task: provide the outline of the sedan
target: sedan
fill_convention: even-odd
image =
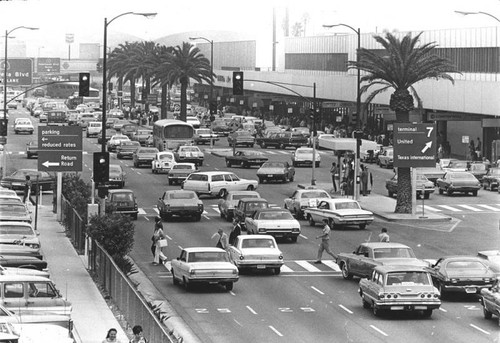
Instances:
[[[228,221],[232,221],[234,214],[234,210],[237,205],[241,199],[246,198],[260,198],[260,194],[255,191],[228,191],[223,198],[219,200],[218,207],[221,218],[225,218]]]
[[[19,120],[16,119],[16,124],[15,122],[14,128],[15,134],[24,133],[26,133],[33,134],[34,130],[34,126],[29,118],[18,118]]]
[[[453,292],[471,294],[479,294],[482,289],[492,287],[496,280],[496,274],[489,268],[488,263],[479,257],[473,256],[449,256],[440,258],[435,264],[428,268],[434,283],[439,290],[443,298],[446,293]]]
[[[247,150],[245,151],[236,151],[234,155],[225,157],[226,165],[227,167],[231,167],[234,165],[240,166],[243,168],[248,168],[252,166],[262,166],[262,164],[268,161],[268,158],[264,156],[262,152],[254,151]]]
[[[168,173],[176,163],[174,154],[170,151],[161,151],[163,152],[158,152],[155,156],[152,162],[152,173]]]
[[[301,231],[300,224],[291,214],[288,210],[276,208],[265,208],[267,209],[256,210],[253,216],[245,218],[245,225],[249,234],[268,234],[278,238],[289,238],[296,243]]]
[[[39,232],[36,232],[29,223],[4,221],[0,221],[0,244],[15,244],[20,245],[27,246],[31,248],[39,250],[41,245],[39,238]]]
[[[239,280],[238,268],[232,264],[226,251],[220,248],[208,247],[192,247],[182,249],[179,257],[171,262],[171,270],[173,282],[176,285],[182,283],[188,290],[192,289],[192,285],[197,283],[214,284],[218,284],[223,285],[227,291],[233,290],[233,284]]]
[[[239,130],[241,131],[236,131],[228,135],[228,142],[229,146],[231,146],[244,145],[249,147],[253,147],[255,143],[255,139],[251,134],[249,131],[243,130]]]
[[[474,162],[470,164],[468,171],[472,174],[481,182],[482,182],[483,178],[488,172],[491,166],[491,164],[487,162]]]
[[[288,181],[293,182],[295,173],[295,168],[287,162],[270,161],[264,163],[257,172],[257,176],[259,179],[259,183],[263,183],[272,180],[286,182]]]
[[[323,200],[318,204],[317,208],[309,208],[304,211],[310,225],[313,226],[317,223],[319,223],[326,219],[328,220],[330,228],[334,229],[336,227],[356,225],[362,230],[366,228],[366,225],[370,224],[374,219],[373,213],[362,209],[358,202],[354,200],[345,198],[337,198],[335,199],[329,199]]]
[[[424,199],[429,199],[430,194],[434,193],[435,189],[434,183],[429,180],[422,174],[417,174],[416,179],[416,193],[417,197],[422,197],[422,194]],[[398,183],[398,179],[397,174],[390,179],[386,180],[386,188],[388,191],[388,197],[392,197],[397,193]]]
[[[8,268],[18,268],[30,270],[34,270],[47,271],[48,266],[47,262],[40,257],[27,255],[17,254],[7,254],[2,251],[0,258],[0,266]]]
[[[499,189],[500,179],[500,167],[495,167],[497,168],[490,168],[487,173],[482,179],[482,183],[483,189],[493,191],[496,189]]]
[[[245,269],[268,270],[272,270],[276,276],[280,274],[281,268],[284,262],[283,254],[279,248],[273,236],[267,235],[240,235],[235,240],[234,244],[229,246],[227,250],[231,261],[235,264],[239,271]]]
[[[441,304],[439,291],[433,286],[431,278],[428,272],[423,267],[401,266],[376,266],[370,277],[365,279],[361,279],[359,283],[359,293],[362,299],[363,308],[372,308],[374,316],[379,316],[382,311],[422,311],[424,317],[431,317],[432,311],[439,308]]]
[[[305,189],[299,189],[295,191],[291,197],[284,200],[284,208],[290,210],[294,214],[297,219],[303,218],[305,209],[317,207],[320,201],[325,199],[329,199],[332,197],[326,191],[318,189],[312,186]]]
[[[116,148],[117,159],[128,158],[132,158],[134,153],[137,149],[141,147],[140,143],[135,141],[123,141]]]
[[[107,143],[107,148],[109,152],[115,151],[117,147],[121,144],[122,141],[127,141],[131,140],[126,136],[121,134],[117,134],[113,136],[112,136]]]
[[[301,148],[297,148],[292,154],[292,163],[294,167],[301,165],[311,165],[312,167],[313,161],[313,148],[302,147]],[[315,167],[319,167],[320,165],[321,159],[320,155],[317,151],[314,155]]]
[[[43,191],[53,190],[55,187],[55,177],[48,173],[43,171],[39,171],[32,169],[20,169],[0,181],[0,186],[6,188],[11,189],[19,193],[24,192],[24,187],[26,180],[26,176],[29,175],[32,182],[32,193],[35,193],[37,185],[38,184]]]
[[[139,167],[144,165],[149,166],[151,166],[154,159],[158,153],[160,151],[156,148],[146,147],[139,147],[133,154],[133,161],[134,167],[138,168]]]
[[[132,134],[131,139],[140,143],[141,146],[147,146],[147,140],[150,135],[152,135],[152,130],[149,129],[137,128],[137,130]]]
[[[114,164],[110,164],[109,167],[109,186],[112,187],[123,188],[125,185],[125,177],[126,173],[125,173],[120,165]]]
[[[0,203],[0,222],[11,221],[15,221],[31,223],[32,219],[31,215],[28,209],[25,204],[16,202],[8,202],[6,203]]]
[[[483,306],[483,314],[485,319],[491,319],[494,314],[500,319],[500,279],[497,279],[494,285],[490,288],[483,288],[481,291],[481,296],[480,301]]]
[[[165,220],[169,220],[174,216],[182,217],[187,216],[193,217],[197,221],[201,221],[201,216],[204,210],[203,202],[198,197],[194,191],[182,190],[171,190],[164,192],[163,196],[159,198],[157,206],[161,218]]]
[[[28,159],[30,159],[34,157],[38,157],[38,142],[36,141],[31,141],[26,144],[26,154]]]
[[[441,178],[437,179],[437,183],[439,194],[446,192],[447,195],[451,196],[453,193],[458,192],[466,194],[470,192],[473,196],[477,196],[478,191],[482,186],[474,175],[468,172],[457,172],[449,171]]]
[[[172,167],[168,172],[167,179],[168,177],[168,183],[169,185],[173,185],[175,183],[181,183],[192,173],[197,171],[198,170],[195,163],[175,163],[175,161]]]
[[[108,142],[113,136],[117,135],[117,133],[116,131],[111,129],[107,129],[105,133],[105,138],[104,142]],[[103,142],[102,131],[101,131],[98,136],[97,140],[98,144],[102,144]]]

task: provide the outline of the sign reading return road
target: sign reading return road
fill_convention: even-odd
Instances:
[[[38,126],[38,145],[39,149],[38,156],[38,171],[67,172],[82,171],[82,128],[77,126]]]
[[[395,167],[436,167],[436,129],[435,124],[429,124],[421,123],[417,124],[411,123],[394,123],[394,152],[393,163]]]

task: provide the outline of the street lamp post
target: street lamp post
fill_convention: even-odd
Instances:
[[[200,39],[210,43],[211,47],[211,51],[210,66],[211,74],[210,91],[210,95],[209,104],[212,103],[213,99],[213,46],[214,48],[213,44],[214,44],[213,40],[210,40],[204,37],[189,37],[190,40],[196,40]]]
[[[116,19],[123,16],[128,15],[138,15],[146,17],[154,17],[158,13],[151,13],[129,12],[125,12],[116,16],[109,21],[107,21],[107,18],[104,18],[104,31],[103,54],[103,62],[102,66],[103,78],[102,97],[103,95],[102,110],[102,135],[101,152],[103,155],[106,151],[106,141],[105,137],[106,131],[106,118],[107,96],[107,83],[106,79],[107,57],[107,27]]]

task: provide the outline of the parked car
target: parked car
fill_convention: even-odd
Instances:
[[[47,271],[33,269],[14,267],[3,267],[0,263],[0,275],[27,275],[44,277],[49,278],[51,274]],[[2,316],[2,308],[0,305],[0,319]]]
[[[183,217],[187,216],[192,217],[197,221],[201,221],[201,216],[204,210],[203,202],[198,197],[194,191],[180,190],[167,190],[159,200],[157,206],[161,218],[165,220],[169,220],[174,216],[178,216]]]
[[[180,145],[175,149],[174,154],[176,162],[189,162],[194,163],[198,166],[202,166],[204,159],[204,153],[196,146]]]
[[[142,147],[138,146],[138,147],[133,153],[133,161],[134,167],[138,168],[139,167],[144,165],[149,166],[151,166],[154,159],[159,151],[157,148],[149,147]]]
[[[416,178],[416,192],[417,198],[423,196],[424,199],[429,199],[431,194],[435,192],[435,187],[434,183],[430,181],[423,175],[417,173]],[[385,185],[388,192],[388,196],[392,198],[397,193],[398,183],[398,178],[396,173],[392,178],[387,180]]]
[[[33,134],[34,130],[34,126],[29,118],[17,118],[16,121],[14,126],[14,130],[15,134],[24,133]],[[21,119],[19,120],[17,120],[17,119]]]
[[[187,115],[186,120],[187,123],[192,125],[194,129],[200,128],[201,123],[200,122],[197,117],[193,116],[188,116]]]
[[[334,199],[327,199],[320,201],[316,208],[312,207],[304,210],[304,215],[308,220],[310,225],[313,226],[317,223],[320,223],[327,218],[330,228],[334,229],[339,227],[357,225],[362,230],[366,228],[366,226],[373,222],[374,217],[372,212],[362,209],[358,202],[354,200],[345,198],[336,198]]]
[[[483,178],[488,172],[488,171],[491,167],[491,163],[485,162],[474,162],[469,165],[469,167],[468,171],[472,174],[477,178],[479,182],[482,182]]]
[[[125,179],[126,174],[121,166],[117,164],[110,164],[109,167],[109,186],[112,187],[123,188],[125,185]]]
[[[138,142],[134,141],[125,140],[120,142],[120,143],[116,148],[117,159],[129,158],[133,158],[133,156],[136,150],[142,146]]]
[[[378,156],[378,163],[380,167],[391,168],[393,167],[394,149],[392,148],[384,148],[383,152]]]
[[[243,150],[241,151],[236,151],[234,156],[226,156],[225,159],[227,167],[231,167],[235,165],[240,166],[243,168],[249,168],[252,166],[262,166],[262,164],[268,161],[268,158],[264,156],[261,152],[249,150]]]
[[[234,216],[234,210],[237,205],[241,199],[246,198],[260,198],[260,193],[253,191],[229,191],[223,198],[219,200],[218,207],[221,218],[225,218],[228,221],[232,221]]]
[[[300,165],[311,165],[312,167],[313,161],[313,149],[308,147],[298,147],[292,154],[292,164],[295,168],[296,167]],[[314,155],[315,167],[320,167],[321,158],[319,153],[317,151]]]
[[[48,271],[48,266],[47,261],[43,260],[41,255],[40,257],[28,255],[18,254],[9,254],[3,251],[0,254],[0,265],[3,267],[21,268],[22,269],[33,270]],[[35,250],[30,248],[29,248],[31,250]]]
[[[236,174],[230,172],[218,171],[210,171],[206,172],[195,172],[190,174],[182,184],[183,189],[195,191],[198,195],[202,194],[204,195],[224,197],[228,191],[237,190],[255,190],[258,186],[258,182],[255,180],[240,179]]]
[[[193,163],[175,163],[169,171],[167,176],[169,185],[171,185],[181,183],[192,173],[198,171],[197,166]]]
[[[26,148],[26,154],[28,159],[30,159],[34,157],[38,157],[38,142],[36,141],[31,141],[27,143]]]
[[[238,269],[240,271],[244,269],[261,270],[271,270],[276,275],[280,274],[281,267],[284,263],[284,259],[283,254],[279,248],[273,236],[269,235],[241,235],[236,238],[234,244],[229,246],[227,250],[231,261]]]
[[[175,159],[173,152],[169,151],[161,151],[156,154],[152,162],[152,173],[154,174],[163,173],[167,173],[171,170],[172,166],[176,164]]]
[[[490,168],[487,173],[483,178],[482,181],[482,185],[483,189],[493,191],[499,188],[500,180],[500,170],[499,166],[494,168]]]
[[[257,171],[257,176],[259,179],[259,183],[262,183],[270,181],[293,182],[295,174],[295,168],[285,161],[268,161],[263,164]]]
[[[233,132],[229,134],[227,138],[228,140],[228,144],[230,147],[234,146],[243,145],[249,147],[253,147],[255,143],[255,137],[253,137],[249,131],[245,130],[239,130]]]
[[[25,275],[0,275],[0,288],[3,292],[0,292],[0,305],[1,305],[18,315],[38,313],[43,313],[65,315],[71,315],[72,309],[72,303],[63,298],[53,282],[49,279],[44,277]]]
[[[131,140],[139,142],[141,146],[148,146],[147,143],[148,138],[151,134],[152,136],[152,130],[148,129],[141,128],[137,128],[137,130],[131,134]]]
[[[45,191],[53,190],[55,185],[55,177],[47,172],[34,170],[35,169],[19,169],[13,173],[9,176],[3,178],[0,182],[0,186],[6,188],[11,189],[19,193],[24,193],[24,187],[26,179],[26,175],[29,175],[32,182],[32,193],[34,194],[37,188],[37,184]]]
[[[219,136],[217,134],[213,133],[211,129],[207,128],[203,128],[201,129],[195,129],[194,132],[193,138],[194,142],[196,145],[201,144],[212,144],[217,141],[219,140]]]
[[[291,197],[284,199],[284,208],[290,210],[293,215],[298,219],[302,219],[304,216],[304,210],[311,208],[317,207],[320,201],[326,199],[331,199],[331,196],[325,190],[317,189],[312,186],[305,189],[299,189],[294,192]]]
[[[370,276],[374,267],[381,265],[398,265],[424,267],[430,266],[427,262],[417,259],[413,251],[410,247],[399,243],[385,242],[367,242],[361,244],[351,253],[339,253],[336,261],[342,272],[343,279],[350,279],[354,276],[365,278]]]
[[[0,244],[13,244],[27,246],[33,249],[41,250],[41,244],[39,238],[39,232],[35,231],[29,223],[14,221],[0,221]]]
[[[133,191],[128,189],[121,189],[117,190],[108,190],[108,196],[106,200],[106,207],[111,209],[111,212],[115,213],[119,213],[127,215],[131,215],[134,220],[137,220],[138,214],[138,208],[137,201],[135,195]]]
[[[491,319],[493,315],[497,316],[500,321],[500,279],[497,279],[494,283],[491,288],[482,288],[480,294],[481,294],[480,301],[483,307],[483,314],[485,319]]]
[[[238,202],[234,209],[233,214],[234,218],[238,220],[242,229],[242,230],[246,230],[246,218],[251,216],[258,210],[262,209],[266,209],[270,207],[267,200],[259,197],[252,197],[248,198],[241,198]]]
[[[226,251],[220,248],[206,247],[192,247],[182,249],[179,257],[171,262],[171,270],[173,282],[176,285],[182,282],[186,289],[190,290],[194,284],[200,283],[217,284],[223,285],[227,291],[233,290],[233,284],[239,280],[238,268],[232,264]]]
[[[428,268],[435,285],[439,290],[442,297],[452,292],[458,293],[475,294],[479,294],[482,289],[492,287],[496,280],[496,274],[489,268],[488,263],[479,257],[475,256],[447,256],[438,259],[437,262]]]
[[[437,179],[437,185],[439,194],[443,194],[445,191],[448,196],[450,196],[457,192],[466,194],[470,192],[473,196],[477,196],[478,191],[481,187],[481,185],[474,175],[468,172],[459,172],[449,171],[441,178]]]
[[[120,145],[122,141],[127,141],[131,140],[126,136],[121,134],[116,134],[111,137],[107,143],[107,148],[108,152],[112,152],[116,151],[117,146],[119,146]]]
[[[439,309],[441,303],[439,291],[433,286],[431,278],[428,272],[423,267],[403,266],[378,266],[374,268],[370,277],[365,279],[361,279],[359,283],[359,292],[362,302],[364,308],[371,308],[375,316],[379,316],[382,311],[422,311],[424,317],[430,317],[434,309]]]
[[[288,210],[276,208],[269,208],[265,209],[256,210],[253,215],[245,219],[245,224],[248,234],[266,234],[271,235],[276,238],[290,238],[292,242],[297,242],[298,236],[300,235],[301,231],[300,223],[294,218]]]
[[[31,223],[32,219],[30,212],[25,204],[16,202],[5,202],[0,204],[0,222],[11,221],[15,221]]]

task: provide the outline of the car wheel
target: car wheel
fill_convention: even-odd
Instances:
[[[424,193],[424,197],[423,195],[424,199],[429,199],[430,197],[430,193]]]
[[[254,144],[250,144],[249,147],[252,148],[254,147]]]
[[[487,187],[486,183],[483,183],[482,187],[483,185],[483,190],[486,190],[487,188]],[[491,192],[491,188],[490,186],[490,190]]]
[[[475,196],[477,196],[478,192],[477,190],[473,191],[472,190],[472,195]]]
[[[353,276],[350,272],[349,267],[348,268],[347,263],[343,262],[341,265],[341,269],[342,275],[344,279],[349,280],[353,278]]]
[[[249,185],[247,188],[248,191],[253,191],[255,189],[253,185]]]
[[[274,273],[275,275],[279,275],[281,271],[281,268],[280,267],[276,267],[275,269],[274,267]]]
[[[229,291],[233,290],[233,282],[226,282],[224,286],[225,286],[226,290]]]
[[[432,315],[432,309],[426,309],[428,310],[423,310],[423,317],[426,318],[430,318]]]
[[[225,189],[221,189],[218,194],[219,198],[224,198],[225,194],[226,196],[227,191]]]
[[[363,308],[368,309],[371,307],[370,303],[366,301],[363,295],[362,296],[362,302]]]
[[[138,218],[138,214],[133,214],[132,217],[133,220],[137,220]]]
[[[438,187],[438,192],[441,196],[443,193],[443,189],[439,188]]]
[[[186,290],[189,291],[192,289],[192,285],[187,281],[185,277],[183,277],[183,284]]]
[[[359,227],[361,230],[365,230],[366,228],[366,224],[360,224]]]
[[[317,161],[315,167],[318,168],[320,167],[320,163],[318,162]]]
[[[168,182],[169,185],[172,185],[173,183],[172,179],[171,181],[170,179]]]
[[[315,226],[315,222],[311,214],[308,214],[307,218],[310,226]]]
[[[121,154],[117,154],[117,158],[119,159],[123,159],[122,158]]]
[[[179,284],[179,280],[177,280],[174,274],[174,272],[172,269],[171,274],[172,272],[172,277],[173,283],[174,285],[178,285]]]
[[[379,317],[381,314],[381,310],[377,308],[375,304],[374,303],[372,309],[374,316]]]
[[[447,193],[448,196],[452,196],[453,195],[453,191],[451,189],[447,189],[446,193]]]
[[[120,185],[120,188],[124,188],[125,184],[125,181],[122,181]]]
[[[196,214],[194,218],[195,218],[195,221],[200,221],[201,219],[201,214]]]
[[[292,236],[291,239],[292,242],[295,243],[297,242],[298,236]]]
[[[243,162],[242,165],[242,167],[246,169],[250,168],[250,166],[247,162]]]
[[[264,149],[267,147],[266,144],[267,143],[262,142],[260,145],[261,148]]]
[[[445,292],[446,294],[446,292],[442,284],[442,283],[439,282],[437,285],[438,290],[441,296],[441,299],[444,299],[446,295]]]
[[[203,161],[199,161],[198,166],[203,166]]]
[[[226,165],[227,167],[231,167],[232,166],[229,160],[226,160]]]
[[[487,310],[486,306],[483,303],[483,315],[485,319],[490,319],[492,318],[492,314],[491,312]],[[484,298],[483,301],[484,303]]]
[[[298,166],[296,162],[295,161],[292,163],[293,167],[297,167]]]

